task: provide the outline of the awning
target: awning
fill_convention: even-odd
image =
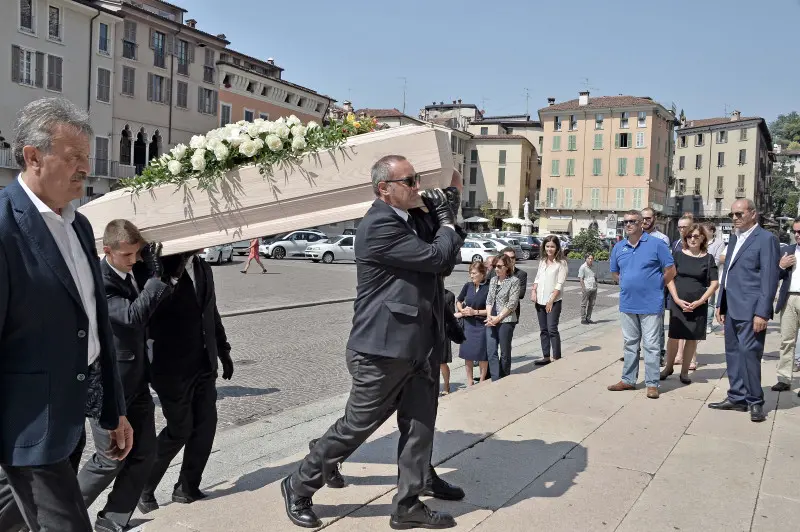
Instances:
[[[547,221],[546,231],[553,233],[567,233],[571,232],[571,227],[572,219],[552,219],[552,218]]]

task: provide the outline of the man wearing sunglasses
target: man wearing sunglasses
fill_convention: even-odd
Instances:
[[[786,246],[781,249],[781,258],[779,263],[781,284],[776,305],[775,312],[780,314],[780,328],[781,336],[780,357],[777,369],[777,383],[771,387],[773,391],[787,391],[791,389],[792,374],[796,369],[798,363],[794,360],[798,332],[800,328],[800,270],[798,266],[800,254],[800,217],[794,220],[792,229],[796,244]]]
[[[761,364],[768,320],[773,317],[773,302],[777,289],[779,277],[779,246],[777,238],[757,224],[757,213],[753,200],[743,199],[733,203],[731,210],[735,234],[731,235],[728,247],[729,255],[726,259],[721,280],[716,312],[717,321],[724,325],[724,329],[727,370],[730,387],[725,400],[709,404],[710,408],[724,410],[749,411],[752,422],[760,422],[766,419],[763,409],[764,400],[761,385]]]

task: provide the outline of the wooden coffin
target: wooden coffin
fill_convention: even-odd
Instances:
[[[106,224],[115,218],[128,219],[137,226],[148,241],[161,241],[165,255],[295,230],[361,218],[374,200],[370,176],[370,168],[382,155],[397,154],[405,156],[421,176],[421,189],[450,186],[453,170],[453,161],[448,137],[445,132],[426,126],[402,126],[350,137],[344,147],[306,155],[299,165],[281,165],[273,168],[271,176],[263,176],[255,166],[243,167],[227,173],[214,191],[196,190],[194,179],[186,186],[165,185],[135,194],[127,190],[113,191],[78,208],[92,223],[98,251],[102,254],[102,237]]]

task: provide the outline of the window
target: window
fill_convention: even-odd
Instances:
[[[109,158],[109,139],[105,137],[95,137],[95,152],[94,171],[95,175],[108,176]],[[87,190],[87,195],[90,195],[88,189]]]
[[[505,203],[504,198],[504,191],[503,193],[502,191],[497,193],[497,208],[502,208],[503,204]]]
[[[177,96],[176,107],[188,109],[188,83],[183,81],[177,81]]]
[[[685,156],[680,156],[679,159],[679,170],[684,170],[685,168]]]
[[[558,190],[554,188],[548,188],[547,193],[546,200],[548,208],[555,208],[557,205]]]
[[[470,151],[470,162],[473,163],[477,163],[478,161],[478,151],[474,149]]]
[[[221,104],[220,127],[222,127],[230,123],[231,123],[232,108],[231,104],[224,103]]]
[[[43,87],[43,81],[44,53],[38,52],[22,48],[12,44],[12,82],[19,83],[25,85],[39,87]]]
[[[695,138],[695,146],[703,146],[704,144],[704,134],[700,133],[698,133]]]
[[[745,188],[745,175],[743,174],[739,174],[738,176],[737,183],[737,187],[741,189]]]
[[[148,73],[148,91],[147,100],[159,103],[169,103],[169,93],[171,85],[171,80],[159,75]]]
[[[747,140],[747,129],[744,129],[740,130],[740,141],[744,141]]]
[[[642,128],[646,127],[646,123],[647,113],[646,111],[640,111],[639,110],[638,115],[637,127]]]
[[[723,190],[724,186],[724,176],[717,176],[717,181],[716,188],[718,192]]]
[[[621,210],[625,208],[625,188],[616,188],[616,209]]]
[[[740,149],[739,152],[739,165],[743,165],[746,164],[746,149]]]
[[[643,189],[639,188],[635,188],[637,189],[633,189],[633,203],[632,208],[639,210],[643,208]]]
[[[655,177],[657,181],[660,177],[660,163],[657,163],[656,168],[656,170]]]
[[[198,111],[202,113],[217,116],[217,102],[218,96],[216,91],[202,87],[198,87]]]
[[[644,174],[644,168],[645,164],[644,157],[637,157],[635,160],[635,175],[638,176],[643,176]]]
[[[134,96],[135,90],[135,69],[127,66],[123,66],[122,71],[122,94],[128,96]]]
[[[603,124],[604,118],[603,114],[596,114],[595,119],[595,129],[598,130],[602,130],[603,128]]]
[[[693,193],[694,191],[694,195],[701,195],[701,189],[702,187],[701,178],[695,178],[694,188]]]
[[[600,207],[600,189],[598,188],[593,188],[591,191],[591,208],[594,209],[599,209]]]
[[[636,134],[636,148],[641,148],[645,147],[644,138],[644,133],[640,132]]]
[[[35,33],[34,13],[35,9],[35,0],[19,0],[19,11],[20,15],[19,24],[19,29],[29,33]]]
[[[561,131],[562,129],[562,125],[560,117],[556,116],[555,118],[554,116],[554,130],[557,131]]]
[[[578,123],[577,116],[575,115],[570,115],[570,123],[569,127],[570,131],[576,131],[578,128]]]
[[[679,146],[680,148],[684,148],[687,146],[687,142],[686,137],[687,136],[683,135],[679,137]]]
[[[603,149],[603,135],[601,134],[595,134],[594,137],[594,144],[593,149],[598,150]]]
[[[566,174],[568,176],[574,176],[575,174],[575,159],[567,159]]]
[[[576,135],[569,135],[568,138],[568,151],[576,151],[577,149],[577,139]]]
[[[253,122],[254,120],[254,111],[246,109],[244,111],[244,120],[247,122]]]
[[[136,34],[137,26],[136,22],[125,20],[124,23],[123,48],[122,54],[124,58],[135,60],[137,59],[137,53]]]
[[[602,175],[602,159],[598,158],[594,158],[593,161],[593,175],[596,176]]]
[[[565,191],[564,207],[568,208],[572,208],[573,204],[573,190],[570,188],[565,188],[564,193]]]
[[[618,174],[619,176],[623,176],[627,175],[627,158],[618,158]]]
[[[60,42],[62,39],[62,33],[61,10],[59,7],[53,6],[49,6],[48,21],[48,38]]]
[[[109,28],[108,24],[103,23],[99,23],[98,36],[98,50],[101,54],[106,55],[110,55],[110,49]]]
[[[505,150],[500,150],[499,153],[499,164],[504,165],[506,164],[507,151]]]
[[[695,169],[701,169],[702,167],[702,154],[697,154],[696,156]]]
[[[185,75],[189,75],[190,51],[190,46],[188,42],[184,40],[179,40],[178,43],[177,57],[178,59],[178,74]]]
[[[627,112],[623,112],[621,113],[620,124],[620,128],[625,129],[629,128],[629,113]]]
[[[265,113],[259,113],[259,118],[263,120],[269,120],[269,114]]]
[[[476,203],[476,191],[469,191],[468,196],[468,206],[471,207],[475,207]]]
[[[47,60],[47,89],[58,92],[62,92],[62,77],[63,59],[52,55],[48,55]]]
[[[554,136],[553,139],[553,145],[552,150],[555,151],[560,151],[561,147],[561,137],[559,136]]]
[[[152,30],[151,31],[151,41],[150,46],[154,52],[154,66],[162,68],[165,68],[166,44],[166,37],[164,33]]]
[[[559,170],[560,161],[558,160],[553,160],[551,166],[551,176],[558,176],[560,175]]]
[[[615,136],[615,148],[627,148],[631,147],[632,134],[628,133],[617,133]]]
[[[470,167],[469,178],[469,185],[473,185],[477,184],[477,167]]]
[[[718,152],[718,160],[717,165],[718,167],[722,167],[725,166],[725,157],[724,159],[725,153],[723,152]]]
[[[538,149],[538,153],[541,154],[543,150],[543,138],[545,137],[540,136],[538,140],[538,144],[539,148]]]
[[[98,68],[97,75],[97,92],[96,96],[97,100],[108,103],[110,103],[111,72],[109,70],[102,68]]]
[[[215,67],[214,62],[215,58],[215,54],[214,50],[206,48],[205,52],[204,73],[204,82],[213,84],[215,82],[214,77]]]
[[[481,127],[480,130],[480,135],[488,135],[488,127]]]
[[[727,136],[727,131],[720,131],[718,132],[717,133],[717,138],[716,142],[719,144],[727,143],[728,135]]]
[[[506,168],[499,168],[498,171],[498,186],[504,186],[505,184],[505,174]]]

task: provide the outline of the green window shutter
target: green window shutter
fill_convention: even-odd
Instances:
[[[601,173],[601,159],[597,158],[596,157],[593,161],[593,175],[597,176],[602,174]]]
[[[655,175],[657,180],[660,178],[660,163],[657,163],[657,166]]]
[[[575,174],[575,159],[568,159],[567,162],[567,176],[574,176]]]
[[[639,176],[643,175],[644,161],[645,160],[641,157],[637,157],[635,160],[635,175]]]
[[[627,175],[627,158],[622,158],[622,174],[620,175]]]
[[[602,141],[603,135],[601,134],[595,134],[594,141],[594,149],[602,149]]]
[[[557,151],[561,149],[560,146],[560,141],[561,137],[559,136],[554,136],[553,141],[553,151]]]
[[[618,133],[616,134],[615,135],[615,148],[619,148],[620,146],[620,134]]]
[[[558,176],[559,174],[559,160],[553,160],[552,162],[551,171],[551,175],[554,176]]]
[[[577,150],[576,145],[576,135],[569,135],[568,140],[568,150],[573,151]]]

